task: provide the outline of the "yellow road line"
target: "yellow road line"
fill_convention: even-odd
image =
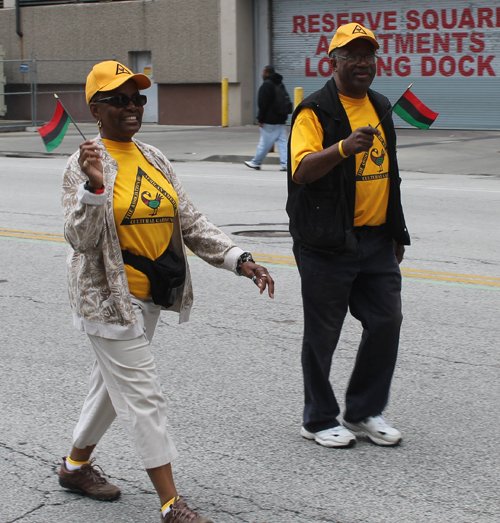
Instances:
[[[500,287],[500,277],[486,276],[435,271],[406,268],[402,268],[401,273],[405,278],[409,278],[448,283],[453,283],[494,287]],[[0,236],[15,238],[36,240],[58,242],[65,242],[64,235],[57,233],[45,233],[39,232],[0,228]],[[296,266],[294,256],[289,256],[257,253],[253,253],[253,257],[257,262],[268,263],[273,265]],[[186,249],[188,255],[195,256],[190,250]]]

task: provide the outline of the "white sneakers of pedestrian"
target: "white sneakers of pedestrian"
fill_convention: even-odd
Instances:
[[[327,447],[350,447],[354,445],[356,441],[354,434],[341,425],[328,429],[320,431],[315,433],[307,431],[304,427],[301,427],[300,435],[303,437],[310,440],[314,440],[318,444]]]
[[[375,444],[383,446],[394,446],[399,444],[402,439],[402,434],[396,429],[390,426],[384,418],[380,415],[372,417],[368,417],[363,421],[356,423],[354,423],[343,421],[343,425],[352,432],[364,432],[367,437]]]
[[[260,165],[256,164],[252,161],[244,161],[244,164],[250,168],[257,170],[260,170]]]

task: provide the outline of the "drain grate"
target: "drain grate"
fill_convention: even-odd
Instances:
[[[282,237],[290,237],[289,231],[285,230],[248,230],[244,231],[240,231],[231,233],[238,236],[257,237],[267,237],[271,238]]]

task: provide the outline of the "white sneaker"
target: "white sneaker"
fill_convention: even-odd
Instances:
[[[310,440],[314,440],[318,444],[327,447],[350,447],[354,445],[356,441],[354,434],[339,424],[338,426],[314,433],[308,431],[303,427],[301,427],[300,433],[302,437]]]
[[[244,164],[251,168],[256,170],[260,170],[260,165],[256,164],[252,161],[244,161]]]
[[[368,417],[363,421],[356,423],[354,423],[343,421],[344,426],[351,431],[356,432],[364,432],[367,437],[375,444],[383,446],[394,446],[399,444],[402,439],[402,434],[396,429],[390,426],[384,418],[380,415],[373,417]]]

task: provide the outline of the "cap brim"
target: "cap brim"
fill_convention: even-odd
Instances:
[[[139,90],[146,89],[150,87],[152,83],[149,77],[141,73],[131,75],[123,76],[115,79],[103,88],[99,89],[98,93],[99,92],[111,91],[117,88],[122,85],[126,82],[133,79],[136,83]]]

